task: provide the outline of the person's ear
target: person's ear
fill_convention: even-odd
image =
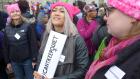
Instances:
[[[138,21],[134,18],[131,18],[131,23],[133,23],[133,24],[137,22]]]

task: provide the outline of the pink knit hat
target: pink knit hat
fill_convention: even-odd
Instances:
[[[74,15],[78,14],[80,11],[80,9],[79,8],[72,5],[68,3],[62,2],[57,2],[51,5],[51,10],[57,6],[61,6],[66,7],[64,8],[68,11],[69,15],[73,21],[73,19]]]
[[[20,11],[19,7],[17,3],[13,4],[7,5],[5,5],[7,13],[10,15],[13,11]]]
[[[129,16],[130,16],[136,19],[140,20],[140,0],[108,0],[109,5],[110,5],[116,8]]]

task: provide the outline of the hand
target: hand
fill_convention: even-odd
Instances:
[[[40,74],[36,71],[35,70],[33,74],[35,78],[36,79],[41,79],[41,74]]]
[[[33,70],[34,68],[36,64],[37,63],[32,62],[32,64]]]
[[[11,72],[12,72],[12,67],[10,63],[8,63],[7,66],[8,71]]]
[[[34,74],[35,79],[41,79],[42,75],[41,77],[41,73],[40,75],[37,71],[34,71],[33,76]],[[46,77],[45,79],[50,79]]]
[[[50,79],[46,77],[45,79]]]

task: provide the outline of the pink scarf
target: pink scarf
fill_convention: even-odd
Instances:
[[[137,40],[140,39],[140,35],[124,40],[122,40],[122,41],[118,43],[118,40],[117,39],[113,37],[110,41],[107,47],[103,49],[102,54],[98,60],[94,60],[89,69],[85,77],[85,79],[92,79],[92,78],[98,70],[105,66],[109,65],[115,62],[117,58],[117,55],[118,51],[119,51],[128,46]]]

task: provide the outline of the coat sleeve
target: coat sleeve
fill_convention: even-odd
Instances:
[[[66,75],[64,75],[60,77],[56,77],[53,79],[83,79],[88,67],[89,62],[87,47],[85,46],[85,42],[84,41],[81,37],[77,37],[76,39],[75,54],[76,52],[75,56],[75,60],[73,61],[75,61],[74,65],[74,69],[73,73]]]
[[[9,48],[8,39],[6,34],[4,30],[3,33],[4,34],[2,40],[2,52],[4,56],[4,61],[5,59],[6,64],[10,63],[9,54]]]
[[[28,33],[27,37],[28,36],[29,43],[31,58],[32,56],[32,61],[35,62],[37,61],[38,50],[38,46],[37,39],[35,33],[35,31],[34,24],[31,24],[28,29],[27,35]]]

